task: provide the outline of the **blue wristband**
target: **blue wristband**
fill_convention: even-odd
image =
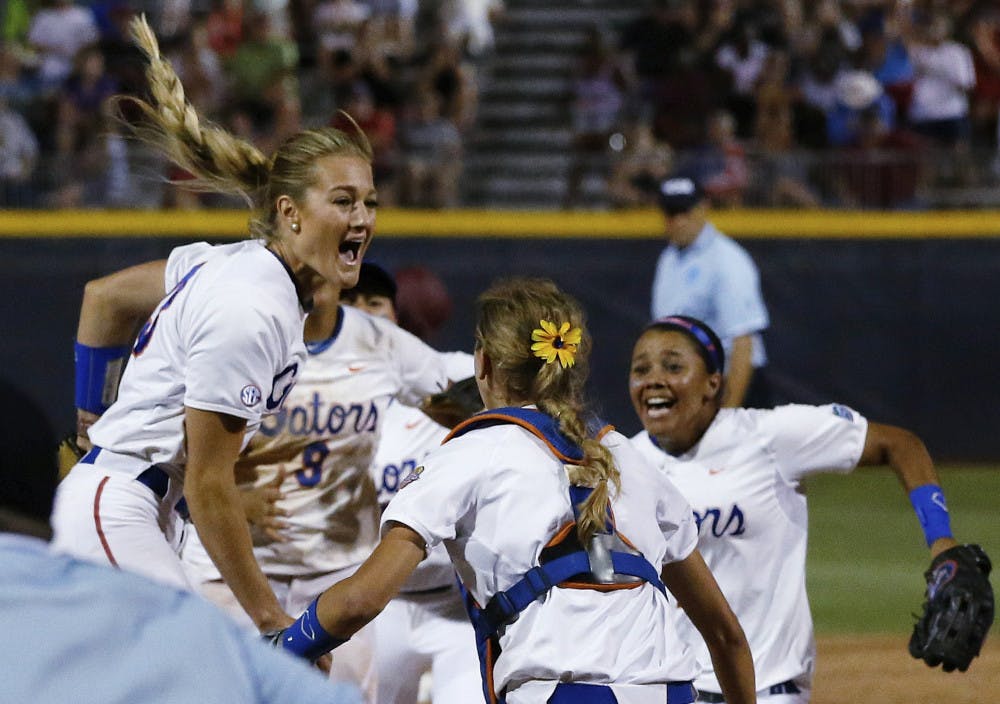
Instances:
[[[944,494],[940,486],[932,484],[928,484],[916,488],[909,493],[909,497],[924,533],[928,547],[936,540],[943,537],[953,537],[950,525],[950,518]]]
[[[285,629],[281,637],[281,648],[311,661],[315,660],[331,650],[345,643],[346,639],[337,638],[329,634],[322,626],[316,613],[318,601],[318,596],[296,621]]]
[[[75,378],[75,395],[76,407],[99,415],[103,414],[114,401],[117,396],[118,383],[125,363],[130,353],[130,346],[106,347],[92,347],[76,342],[74,348],[76,377]]]

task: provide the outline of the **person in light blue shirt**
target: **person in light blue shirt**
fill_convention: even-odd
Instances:
[[[0,661],[5,665],[0,704],[75,704],[209,702],[216,704],[355,704],[356,700],[346,698],[315,669],[287,654],[270,649],[260,638],[243,632],[218,610],[195,595],[158,584],[139,576],[51,552],[48,543],[51,533],[49,521],[57,479],[56,444],[46,418],[28,397],[5,382],[0,381],[0,513],[0,623],[4,624],[5,637],[0,641]]]
[[[658,258],[652,291],[651,313],[654,320],[673,315],[688,315],[704,321],[717,332],[722,340],[729,366],[725,381],[723,407],[769,407],[773,405],[770,388],[764,370],[767,360],[762,334],[770,322],[761,291],[759,271],[749,254],[736,242],[721,232],[707,219],[708,203],[701,185],[694,178],[675,176],[660,183],[658,198],[665,222],[665,230],[669,243]]]

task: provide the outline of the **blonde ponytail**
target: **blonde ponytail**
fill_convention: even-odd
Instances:
[[[148,60],[146,75],[151,99],[127,98],[140,108],[145,119],[129,127],[139,138],[148,143],[195,178],[183,182],[183,188],[197,191],[222,193],[241,197],[253,211],[249,227],[254,236],[270,239],[275,236],[275,202],[280,195],[287,195],[296,200],[303,200],[305,192],[316,180],[315,163],[320,158],[333,155],[354,156],[372,162],[372,148],[366,136],[354,120],[348,116],[356,134],[350,135],[331,127],[302,131],[287,139],[270,159],[249,141],[237,137],[226,130],[202,119],[193,105],[188,102],[182,83],[170,63],[161,56],[158,41],[143,15],[132,20],[130,26],[131,35]]]

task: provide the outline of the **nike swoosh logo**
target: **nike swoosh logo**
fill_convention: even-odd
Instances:
[[[365,365],[361,364],[362,365],[349,365],[348,367],[348,371],[352,373],[355,373],[361,371],[365,368]]]
[[[712,469],[708,470],[709,475],[715,475],[724,471],[725,471],[725,468],[716,468]]]
[[[413,421],[405,423],[405,429],[413,429],[417,427],[417,426],[421,424],[421,420],[415,420],[417,421]]]

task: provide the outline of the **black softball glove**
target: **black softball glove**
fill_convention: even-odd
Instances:
[[[452,428],[460,422],[483,410],[483,403],[474,377],[469,377],[452,384],[446,389],[427,398],[421,409],[436,422],[448,428]]]
[[[957,669],[964,672],[977,655],[994,619],[994,594],[988,578],[991,570],[991,560],[978,544],[955,546],[944,551],[934,558],[925,576],[927,587],[923,613],[918,619],[909,643],[909,652],[915,658],[924,660],[931,668],[940,665],[947,673]]]

